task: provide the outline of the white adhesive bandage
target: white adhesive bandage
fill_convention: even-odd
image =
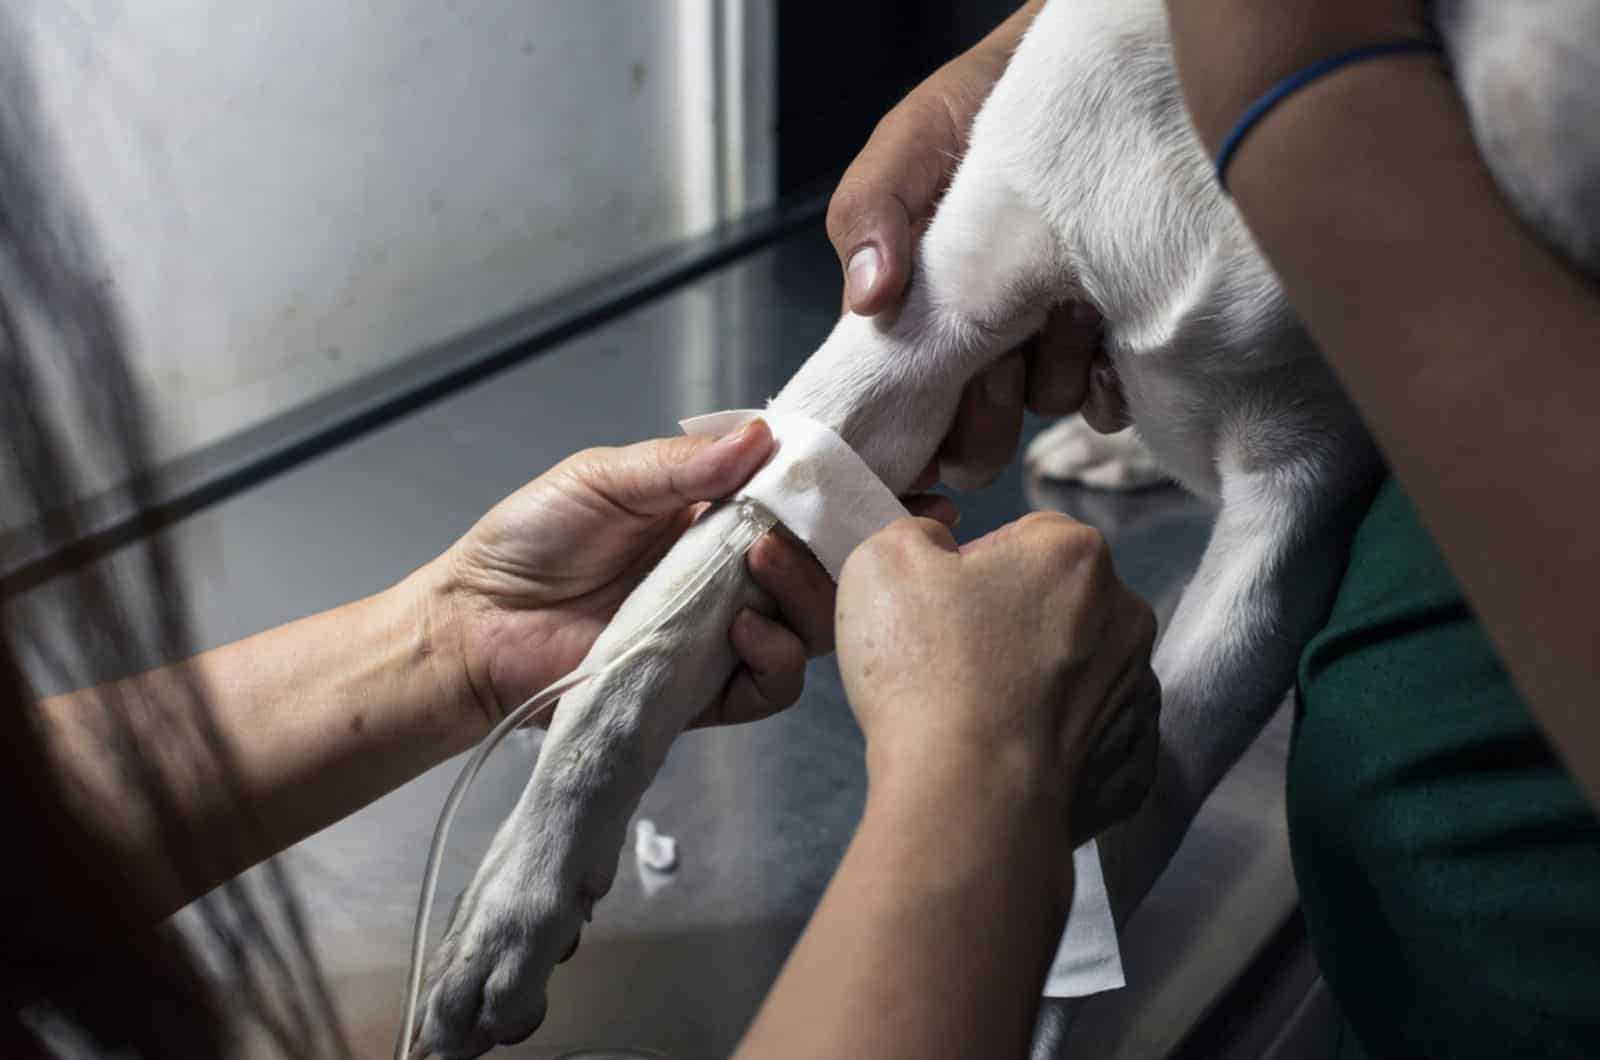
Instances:
[[[688,434],[716,436],[728,433],[754,418],[767,421],[777,448],[767,463],[737,495],[760,503],[811,550],[836,581],[848,555],[867,538],[909,512],[847,443],[826,426],[796,414],[751,410],[733,410],[687,419],[680,424]],[[1116,931],[1096,844],[1092,841],[1073,852],[1076,883],[1067,926],[1044,988],[1046,997],[1080,997],[1125,986]]]
[[[1044,997],[1063,998],[1081,997],[1121,988],[1126,984],[1114,917],[1110,905],[1096,842],[1092,840],[1074,850],[1075,886],[1067,923],[1043,991]]]
[[[777,445],[774,454],[738,494],[758,502],[808,546],[836,581],[849,553],[871,535],[910,513],[846,442],[826,426],[800,415],[735,409],[685,420],[679,425],[690,435],[722,436],[756,417],[766,421]]]

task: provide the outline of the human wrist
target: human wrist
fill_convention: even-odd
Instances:
[[[866,754],[869,802],[894,813],[910,807],[922,811],[939,806],[957,819],[981,826],[1016,820],[1052,820],[1064,824],[1069,819],[1072,785],[1057,762],[1047,753],[1048,738],[1041,738],[1036,744],[947,739],[936,737],[913,740],[899,738],[888,748],[869,738]]]
[[[882,788],[896,790],[943,783],[982,784],[997,797],[1034,801],[1064,800],[1071,786],[1063,778],[1055,740],[1027,720],[1042,711],[1017,708],[1009,722],[993,718],[992,691],[976,682],[954,678],[851,682],[847,674],[846,687],[866,741],[865,756],[868,773]]]
[[[862,828],[894,831],[911,860],[924,859],[952,878],[968,868],[982,873],[1005,861],[1021,860],[1036,864],[1055,879],[1048,891],[1063,903],[1071,899],[1070,786],[1063,778],[1049,777],[1038,755],[975,747],[926,755],[911,747],[903,747],[894,764],[869,749],[867,799]]]
[[[499,705],[494,703],[486,675],[477,673],[467,650],[468,640],[466,622],[468,608],[459,582],[453,575],[448,552],[414,572],[390,591],[392,606],[405,615],[416,644],[415,655],[420,670],[417,679],[434,690],[440,712],[450,721],[451,726],[468,746],[485,735],[499,717]]]

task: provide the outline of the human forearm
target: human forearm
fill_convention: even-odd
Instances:
[[[686,437],[576,454],[501,502],[446,552],[390,590],[135,678],[46,700],[36,709],[56,770],[83,821],[168,910],[371,801],[474,742],[520,700],[576,667],[644,571],[690,519],[692,505],[730,495],[767,458],[773,442],[759,422],[719,440]],[[807,654],[831,644],[832,581],[809,553],[770,534],[747,557],[751,573],[793,628],[746,613],[728,634],[743,666],[704,717],[732,721],[764,716],[797,697]]]
[[[1301,314],[1345,383],[1458,577],[1512,675],[1565,761],[1592,797],[1600,802],[1600,721],[1593,708],[1593,690],[1600,678],[1592,600],[1600,586],[1600,553],[1591,547],[1589,529],[1600,521],[1600,495],[1592,487],[1600,467],[1600,297],[1531,236],[1494,185],[1473,143],[1462,104],[1437,62],[1416,58],[1365,64],[1327,78],[1291,98],[1257,128],[1234,163],[1230,184],[1239,207]]]
[[[155,671],[118,683],[117,702],[153,752],[188,839],[206,851],[186,873],[176,874],[143,792],[134,789],[106,756],[109,739],[91,689],[40,702],[58,768],[71,776],[85,819],[98,825],[160,893],[165,907],[172,908],[355,810],[471,744],[488,723],[465,687],[460,665],[443,650],[448,609],[435,607],[439,589],[430,567],[385,592],[205,653],[184,664],[199,679],[206,706],[233,764],[238,790],[223,788],[196,731],[174,713],[185,709],[178,668]],[[241,800],[251,819],[240,820]]]
[[[1071,902],[1073,832],[1087,818],[1116,819],[1110,792],[1124,787],[1123,814],[1145,795],[1155,758],[1159,690],[1149,664],[1156,623],[1148,607],[1116,579],[1103,537],[1063,516],[1039,512],[959,548],[946,529],[925,520],[903,520],[858,546],[841,573],[835,613],[840,675],[867,745],[868,798],[863,820],[828,891],[738,1053],[747,1060],[799,1057],[947,1058],[1023,1056],[1028,1049],[1043,984]],[[1078,793],[1086,776],[1098,776],[1101,793]]]
[[[1006,785],[984,788],[984,778],[998,774],[991,764],[938,784],[928,772],[905,784],[872,784],[862,823],[829,889],[737,1054],[745,1060],[819,1056],[937,1058],[1023,1056],[1030,1040],[1040,992],[1071,898],[1071,865],[1062,810],[1049,799]]]

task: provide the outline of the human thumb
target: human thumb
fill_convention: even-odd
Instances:
[[[911,249],[910,222],[901,199],[876,184],[846,178],[830,201],[826,227],[844,273],[846,306],[855,313],[870,316],[889,308],[899,300],[909,276]]]
[[[587,464],[576,469],[576,477],[618,507],[637,515],[662,515],[694,503],[721,499],[735,493],[773,452],[773,438],[765,421],[755,420],[720,438],[684,437],[648,441],[617,450],[597,451]]]

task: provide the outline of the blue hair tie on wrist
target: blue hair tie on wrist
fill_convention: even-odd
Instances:
[[[1436,41],[1423,38],[1410,38],[1356,47],[1324,58],[1290,75],[1271,88],[1243,113],[1219,148],[1215,167],[1218,183],[1227,191],[1227,171],[1241,144],[1266,115],[1295,92],[1339,69],[1372,59],[1411,54],[1440,54],[1442,49]]]

